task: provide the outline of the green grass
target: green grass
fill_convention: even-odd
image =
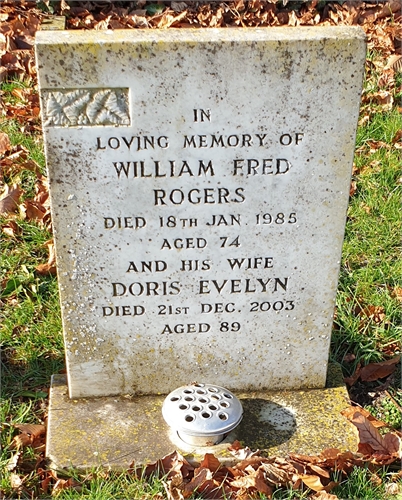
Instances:
[[[376,113],[370,122],[359,128],[357,136],[357,148],[364,148],[362,152],[356,155],[355,164],[360,174],[356,175],[356,192],[351,198],[348,212],[337,303],[337,317],[336,321],[338,328],[334,330],[332,354],[341,363],[345,352],[354,352],[357,360],[365,363],[381,361],[384,356],[382,349],[387,345],[400,339],[402,331],[401,327],[402,313],[400,302],[392,296],[393,288],[402,284],[401,235],[402,223],[401,208],[402,194],[401,173],[400,168],[402,155],[400,151],[391,147],[391,142],[397,131],[402,128],[402,115],[396,110],[386,113]],[[380,306],[384,308],[385,318],[381,323],[359,316],[355,311],[369,306]],[[370,152],[370,141],[381,141],[389,145]]]
[[[358,129],[355,179],[357,189],[350,201],[337,299],[337,310],[331,346],[331,359],[342,363],[345,375],[351,375],[358,362],[364,364],[386,360],[389,347],[398,342],[401,336],[402,313],[401,305],[393,295],[394,288],[402,285],[401,232],[402,226],[401,203],[402,178],[400,169],[402,152],[392,147],[392,140],[398,130],[402,128],[402,117],[397,109],[385,112],[380,109],[371,109],[369,119]],[[44,244],[52,235],[37,224],[14,217],[21,233],[13,237],[2,235],[1,244],[0,281],[2,288],[0,315],[2,352],[2,402],[0,415],[3,422],[1,440],[0,469],[6,469],[8,461],[15,451],[10,450],[16,423],[42,423],[46,415],[47,391],[51,374],[59,372],[64,367],[64,353],[56,277],[38,276],[34,269],[47,261],[48,253]],[[90,499],[153,498],[164,493],[162,481],[154,478],[138,480],[129,475],[97,470],[88,475],[74,475],[78,487],[61,491],[56,495],[61,499],[85,498]],[[384,468],[380,475],[383,483],[375,485],[371,471],[356,468],[348,478],[338,478],[341,484],[333,491],[340,498],[376,500],[384,498],[402,498],[402,493],[396,496],[386,494],[387,472]],[[376,416],[396,428],[401,425],[401,416],[397,405],[402,406],[402,395],[399,370],[387,395],[368,408]],[[44,169],[44,156],[40,136],[23,133],[17,119],[0,122],[0,129],[9,134],[12,144],[25,146],[29,151],[28,157],[36,162]],[[23,463],[29,469],[17,471],[27,477],[20,498],[30,498],[30,492],[35,491],[39,498],[48,498],[48,494],[39,495],[39,478],[34,468],[36,458],[32,450],[28,448],[23,453]],[[35,173],[23,168],[7,174],[4,180],[9,184],[18,183],[25,191],[25,197],[33,196],[36,179]],[[277,490],[272,498],[279,500],[305,499],[312,493],[307,491]],[[2,99],[15,105],[19,102],[11,93],[14,88],[24,88],[25,83],[13,81],[2,84]],[[361,315],[361,311],[371,305],[383,308],[384,317],[381,322]],[[0,477],[0,489],[7,495],[18,497],[10,482],[10,475],[7,471]],[[365,84],[367,93],[378,91],[377,75],[369,75]],[[344,355],[351,352],[356,356],[355,363],[344,363]],[[374,141],[381,141],[387,145],[376,149]],[[402,75],[397,75],[397,87],[402,85]],[[1,218],[0,227],[8,222],[8,218]]]
[[[355,468],[347,478],[341,480],[340,485],[335,488],[332,493],[337,495],[340,499],[351,500],[371,500],[392,499],[398,500],[401,498],[402,490],[400,487],[400,493],[397,495],[391,495],[387,493],[386,486],[389,482],[387,476],[387,472],[384,470],[380,470],[374,473],[367,468]]]

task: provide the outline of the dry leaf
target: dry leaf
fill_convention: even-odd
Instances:
[[[355,370],[355,371],[351,377],[345,377],[344,379],[345,383],[349,385],[350,387],[354,385],[356,383],[360,376],[361,370],[361,365],[359,362]]]
[[[10,449],[15,449],[19,450],[26,447],[31,445],[33,440],[32,439],[30,435],[22,433],[14,437],[10,445]]]
[[[378,379],[386,377],[395,371],[396,365],[400,360],[400,356],[391,359],[383,362],[375,363],[371,363],[362,368],[360,375],[361,380],[367,382],[374,381]]]
[[[402,441],[401,437],[396,434],[392,432],[389,432],[383,436],[384,444],[386,448],[391,455],[395,455],[398,458],[402,458]]]
[[[171,481],[166,482],[162,481],[163,486],[165,489],[168,500],[184,500],[184,496],[181,490],[177,487],[173,486]],[[163,500],[164,497],[158,494],[155,496],[153,496],[153,500],[154,499],[159,497],[159,500]]]
[[[0,132],[0,155],[1,155],[6,152],[11,150],[11,142],[10,142],[8,134],[7,134],[4,132]]]
[[[50,274],[55,275],[57,274],[56,261],[56,255],[53,240],[48,240],[44,245],[48,246],[49,255],[48,262],[45,264],[41,264],[36,267],[36,272],[40,275],[45,275]]]
[[[325,491],[320,491],[316,493],[312,496],[308,498],[310,498],[313,500],[339,500],[339,496],[338,498],[336,495],[328,493]]]
[[[217,459],[214,455],[210,453],[206,453],[201,463],[200,464],[199,468],[206,468],[212,471],[212,472],[216,472],[221,466],[219,459]]]
[[[399,129],[395,134],[392,140],[393,145],[394,144],[402,139],[402,129]],[[401,58],[402,60],[402,55]]]
[[[365,418],[360,412],[356,412],[351,420],[351,422],[358,428],[359,434],[360,442],[369,444],[373,449],[385,453],[388,451],[385,445],[382,437],[374,426],[370,422],[367,418]]]
[[[2,225],[1,230],[8,236],[13,237],[17,236],[21,233],[21,229],[20,228],[15,221],[11,220],[9,220],[6,224]]]
[[[6,185],[5,192],[1,195],[0,200],[0,214],[14,213],[18,211],[18,207],[19,199],[23,192],[21,188],[14,184],[11,188],[9,185]]]
[[[383,427],[388,427],[388,425],[384,422],[377,419],[368,411],[363,408],[358,407],[354,406],[350,406],[342,411],[341,410],[341,414],[347,418],[347,419],[352,420],[354,415],[357,411],[360,413],[372,423],[374,427],[378,428]]]
[[[184,486],[184,492],[187,493],[192,493],[197,489],[198,489],[201,484],[208,480],[211,480],[213,476],[212,472],[209,469],[205,468],[197,468],[194,474],[194,478],[188,483]]]
[[[386,495],[395,495],[395,496],[400,492],[401,488],[397,483],[388,483],[386,484],[385,485],[385,491]]]
[[[321,481],[319,477],[314,475],[301,475],[300,477],[304,484],[309,488],[315,491],[320,491],[325,490],[325,488]]]
[[[343,359],[344,362],[349,363],[353,362],[356,358],[355,354],[351,353],[346,353]]]
[[[391,293],[391,296],[397,300],[398,300],[398,302],[402,303],[402,287],[401,287],[395,286],[397,287],[394,287]]]
[[[359,312],[359,315],[371,319],[374,323],[379,324],[383,322],[385,318],[385,311],[384,307],[380,306],[375,306],[371,305],[366,307]]]
[[[249,490],[247,489],[255,490],[271,498],[273,492],[272,488],[267,485],[264,479],[264,474],[262,470],[258,469],[254,474],[242,477],[235,480],[230,483],[230,486],[236,488]]]
[[[18,452],[11,456],[7,464],[7,467],[6,467],[8,471],[13,471],[16,467],[21,456],[21,451],[18,451]]]
[[[293,475],[293,471],[287,471],[275,465],[276,464],[264,463],[266,464],[261,464],[260,469],[264,470],[266,479],[268,481],[274,486],[283,486],[287,484],[291,481]]]
[[[66,480],[64,479],[59,478],[53,487],[52,492],[52,496],[55,496],[59,491],[69,489],[73,489],[77,491],[81,491],[81,484],[73,478],[70,478]]]
[[[9,477],[10,483],[11,486],[13,490],[20,490],[22,487],[23,481],[20,476],[14,473],[11,473]]]
[[[243,448],[240,442],[238,441],[234,441],[228,448],[228,449],[232,455],[236,457],[237,459],[242,460],[255,456],[258,456],[259,452],[259,450],[252,451],[250,448],[246,447]]]

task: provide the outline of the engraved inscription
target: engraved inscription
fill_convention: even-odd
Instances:
[[[85,89],[67,90],[61,89],[49,91],[47,90],[42,91],[44,102],[45,126],[54,126],[70,127],[79,126],[98,126],[102,125],[125,126],[130,125],[130,121],[128,101],[128,89]]]

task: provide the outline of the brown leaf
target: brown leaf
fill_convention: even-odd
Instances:
[[[44,450],[46,430],[45,426],[41,424],[16,424],[15,427],[20,430],[21,434],[17,435],[14,439],[16,444],[17,449],[22,447],[31,446],[38,451]]]
[[[11,142],[10,142],[8,134],[7,134],[4,132],[0,132],[0,155],[4,154],[6,152],[11,150]]]
[[[384,307],[380,306],[369,305],[361,310],[359,313],[360,316],[370,318],[374,323],[379,324],[383,322],[385,318],[385,311]]]
[[[230,483],[231,488],[245,489],[248,490],[250,489],[266,495],[266,496],[271,497],[273,492],[272,488],[267,485],[264,479],[264,474],[262,470],[258,469],[254,474],[242,477],[235,480]]]
[[[366,417],[365,417],[359,412],[355,412],[355,413],[351,421],[358,428],[360,441],[362,444],[366,443],[370,445],[373,449],[385,453],[388,451],[385,445],[382,437],[377,430]]]
[[[395,299],[399,302],[402,303],[402,287],[398,286],[395,286],[391,293],[391,297]]]
[[[46,274],[56,275],[57,273],[56,262],[56,255],[53,240],[49,240],[44,244],[48,246],[49,255],[48,262],[45,264],[41,264],[36,267],[36,272],[40,275],[48,275]]]
[[[21,451],[18,451],[18,452],[11,456],[7,464],[7,467],[6,467],[8,471],[13,471],[17,466],[19,460],[21,456]]]
[[[402,458],[402,441],[401,437],[396,434],[392,432],[389,432],[383,436],[384,444],[388,451],[391,455],[395,455],[398,458]]]
[[[344,362],[349,363],[353,362],[356,358],[355,354],[351,353],[346,353],[343,359]]]
[[[360,376],[361,380],[367,382],[374,381],[378,379],[386,377],[395,371],[396,367],[400,360],[400,356],[396,356],[396,357],[386,361],[377,363],[371,363],[362,368]]]
[[[30,435],[22,433],[22,434],[18,435],[13,438],[13,440],[10,445],[10,449],[15,449],[20,450],[20,449],[31,445],[33,440],[32,439]]]
[[[316,465],[312,464],[310,464],[309,467],[311,470],[320,476],[326,478],[330,479],[330,473],[326,470]]]
[[[380,90],[382,91],[379,91],[369,95],[370,100],[376,104],[381,106],[384,111],[386,111],[392,108],[393,103],[394,99],[392,94],[389,92],[385,90]]]
[[[14,184],[11,188],[9,185],[6,185],[5,192],[1,195],[0,200],[0,214],[14,213],[18,211],[18,207],[19,199],[23,192],[21,188]]]
[[[315,491],[321,491],[325,490],[325,486],[321,483],[321,481],[319,477],[314,475],[301,475],[300,477],[305,485],[309,488]]]
[[[327,448],[320,453],[320,456],[325,459],[337,459],[340,454],[341,453],[339,449],[335,448]],[[342,412],[341,412],[342,414],[344,413]]]
[[[74,478],[70,478],[66,480],[64,479],[59,478],[53,487],[52,494],[54,495],[58,493],[59,491],[68,489],[72,489],[78,491],[82,490],[81,489],[81,483],[80,483],[76,480]]]
[[[184,500],[184,496],[181,490],[177,487],[172,485],[172,481],[162,481],[163,486],[165,489],[168,500]],[[164,497],[161,495],[159,499],[159,500],[163,500]],[[152,499],[155,499],[154,495]]]
[[[20,228],[15,221],[11,220],[6,223],[7,224],[2,225],[1,230],[8,236],[13,237],[17,236],[21,233],[21,229]]]
[[[21,490],[23,482],[22,478],[18,475],[14,473],[11,473],[9,478],[10,482],[10,484],[13,490]]]
[[[35,439],[42,435],[46,432],[45,426],[41,424],[15,424],[15,428],[19,429],[22,433],[25,433],[30,435]]]
[[[237,459],[242,460],[255,456],[258,456],[259,452],[259,450],[253,451],[251,449],[247,447],[243,448],[240,442],[238,441],[234,441],[228,448],[228,449],[232,455],[236,457]]]
[[[221,466],[219,459],[217,459],[214,455],[210,453],[206,453],[201,463],[200,464],[199,468],[206,468],[212,471],[212,472],[216,472]]]
[[[349,385],[350,387],[354,385],[356,383],[360,376],[361,370],[361,365],[359,362],[355,370],[355,371],[351,377],[345,377],[344,379],[345,383]]]
[[[325,491],[320,491],[309,497],[313,500],[339,500],[339,496],[338,498],[336,495],[328,493]]]
[[[214,477],[212,473],[209,469],[205,468],[198,468],[195,472],[193,479],[188,483],[184,486],[184,491],[185,493],[189,493],[191,494],[200,487],[200,485],[204,483],[205,481],[210,480]]]
[[[341,414],[351,421],[353,417],[356,412],[357,411],[363,415],[365,417],[372,423],[374,427],[378,428],[383,427],[387,427],[388,425],[384,422],[377,419],[368,411],[363,408],[358,407],[354,406],[350,406],[342,411],[341,410]]]
[[[46,214],[46,208],[39,203],[31,200],[25,200],[23,204],[23,211],[25,215],[26,220],[30,221],[32,220],[40,222],[42,221]]]
[[[152,463],[148,464],[143,471],[143,467],[135,467],[135,464],[131,464],[129,470],[135,474],[141,476],[143,473],[147,478],[151,475],[157,475],[158,477],[162,477],[168,473],[168,479],[180,473],[183,478],[187,477],[190,471],[193,471],[194,469],[181,454],[175,451]]]
[[[293,475],[293,471],[287,471],[279,467],[274,464],[264,463],[266,464],[261,464],[260,469],[262,469],[265,473],[266,480],[270,482],[274,487],[274,485],[279,486],[283,486],[291,481]]]

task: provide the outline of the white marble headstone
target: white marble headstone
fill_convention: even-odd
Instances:
[[[70,396],[79,397],[132,393],[145,394],[166,393],[182,385],[196,381],[216,384],[235,390],[316,388],[324,386],[348,198],[365,54],[364,34],[360,28],[348,27],[305,28],[88,31],[38,32],[36,45],[47,161],[50,183]]]

